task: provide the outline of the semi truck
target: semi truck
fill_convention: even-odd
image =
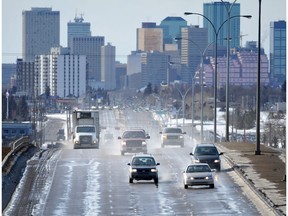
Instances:
[[[74,110],[72,113],[72,134],[74,149],[83,148],[99,148],[100,127],[99,118],[99,111],[97,110]]]

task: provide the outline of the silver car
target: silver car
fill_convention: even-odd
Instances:
[[[189,187],[187,186],[202,185],[209,185],[210,188],[214,188],[214,179],[213,172],[216,170],[211,170],[211,169],[207,163],[199,163],[195,164],[192,164],[188,166],[187,167],[183,173],[183,180],[184,188],[186,189]]]

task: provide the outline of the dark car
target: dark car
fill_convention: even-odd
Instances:
[[[205,144],[201,143],[203,144],[196,144],[196,145],[193,150],[190,154],[192,157],[192,163],[206,163],[213,169],[217,169],[219,172],[221,169],[221,162],[220,155],[223,155],[222,151],[220,154],[216,146],[213,144],[207,143],[209,144]]]
[[[57,133],[57,138],[58,142],[60,140],[65,140],[65,134],[64,129],[59,129]]]
[[[157,166],[161,164],[160,163],[156,163],[155,158],[150,154],[146,154],[138,153],[140,154],[135,154],[132,158],[131,163],[128,163],[129,169],[129,183],[133,183],[134,178],[136,181],[142,180],[154,180],[154,184],[158,184],[158,171]]]

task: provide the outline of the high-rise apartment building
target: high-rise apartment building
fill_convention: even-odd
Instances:
[[[87,82],[88,86],[95,88],[98,88],[98,84],[101,83],[101,47],[104,46],[104,37],[102,36],[84,36],[80,37],[73,37],[73,40],[71,48],[71,54],[80,55],[86,55],[87,59]]]
[[[105,89],[108,90],[114,90],[116,87],[116,80],[115,67],[116,55],[115,46],[112,46],[109,42],[106,46],[102,46],[101,49],[101,57],[102,55],[101,62],[101,81],[104,82]]]
[[[153,51],[158,51],[162,52],[163,50],[163,29],[156,26],[156,23],[142,23],[142,28],[137,28],[137,50],[139,50],[148,52]]]
[[[83,17],[82,16],[80,17],[76,17],[74,18],[74,22],[71,22],[71,21],[67,23],[67,46],[70,47],[72,46],[73,38],[76,37],[87,36],[91,36],[90,23],[84,21]]]
[[[181,37],[181,28],[183,27],[187,27],[187,21],[185,20],[181,17],[174,17],[170,16],[168,17],[167,17],[163,20],[161,22],[159,26],[159,27],[163,29],[163,43],[166,44],[171,44],[176,43],[175,38],[177,37]]]
[[[279,86],[283,84],[286,79],[286,21],[282,20],[278,21],[272,22],[270,24],[270,80],[272,85],[275,86]]]
[[[38,96],[44,94],[49,87],[50,96],[57,96],[62,97],[73,96],[78,97],[83,95],[86,91],[86,56],[82,55],[71,55],[68,48],[56,47],[52,47],[50,55],[42,55],[36,56],[35,61],[35,78],[34,76],[35,95]]]
[[[230,17],[236,16],[240,16],[240,3],[234,3],[233,5],[229,2],[220,2],[222,1],[218,2],[204,3],[204,16],[206,16],[213,24],[217,32],[220,27],[222,27],[221,28],[218,35],[218,42],[219,46],[222,46],[227,47],[227,40],[225,40],[227,37],[228,28],[227,27],[228,22],[224,23],[228,18],[228,12],[226,11],[229,11],[231,6],[232,6],[230,14]],[[235,48],[240,46],[240,18],[233,18],[231,19],[230,20],[230,39],[231,37],[230,46],[231,48]],[[203,26],[208,29],[208,42],[210,43],[215,42],[215,32],[211,24],[208,20],[203,18]]]
[[[258,49],[255,44],[254,48],[253,46],[242,48],[238,48],[233,50],[233,54],[231,55],[229,76],[230,78],[230,85],[241,86],[245,87],[250,86],[255,86],[257,82],[258,60]],[[218,83],[218,87],[226,86],[227,64],[227,59],[224,55],[218,58],[217,65],[218,63],[217,72],[218,74],[217,79]],[[213,57],[210,57],[210,64],[205,64],[204,67],[205,76],[204,79],[206,86],[214,86],[215,60],[214,55]],[[269,81],[268,68],[269,70],[267,54],[266,56],[263,49],[261,49],[261,63],[260,61],[261,78],[260,76],[261,85],[268,85]],[[248,44],[251,45],[252,43]]]
[[[200,65],[202,54],[204,58],[207,53],[208,45],[208,33],[207,28],[199,28],[199,26],[190,26],[188,27],[182,28],[182,32],[181,37],[182,37],[181,44],[181,55],[182,73],[181,78],[182,76],[182,82],[191,83],[197,70],[198,70]]]
[[[22,31],[22,53],[24,62],[33,62],[36,55],[46,55],[50,53],[51,47],[59,46],[60,42],[60,11],[52,11],[52,8],[32,8],[31,10],[22,12],[22,24],[23,22]]]

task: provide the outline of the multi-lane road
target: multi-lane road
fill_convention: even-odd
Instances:
[[[211,189],[205,186],[200,186],[184,189],[182,181],[182,173],[184,169],[190,162],[189,154],[194,144],[189,136],[186,137],[184,148],[176,147],[161,148],[160,141],[160,133],[161,128],[158,122],[154,121],[150,112],[137,112],[126,108],[126,110],[100,110],[101,126],[106,128],[101,131],[101,138],[100,149],[73,149],[70,141],[65,142],[65,148],[56,151],[52,154],[47,151],[40,157],[36,157],[28,163],[28,168],[11,202],[3,215],[60,215],[78,216],[109,215],[218,215],[260,215],[259,211],[242,189],[231,176],[234,171],[222,159],[222,171],[215,173],[215,188]],[[153,154],[159,164],[159,184],[155,185],[152,181],[136,181],[132,184],[129,183],[127,162],[130,162],[132,154],[121,156],[120,151],[120,143],[117,138],[125,128],[144,128],[152,137],[148,142],[148,152]],[[46,139],[56,139],[56,133],[59,128],[66,127],[65,121],[61,120],[49,119],[46,124],[45,135]],[[103,139],[107,133],[113,134],[113,139]],[[34,171],[34,177],[29,176],[29,169]]]

